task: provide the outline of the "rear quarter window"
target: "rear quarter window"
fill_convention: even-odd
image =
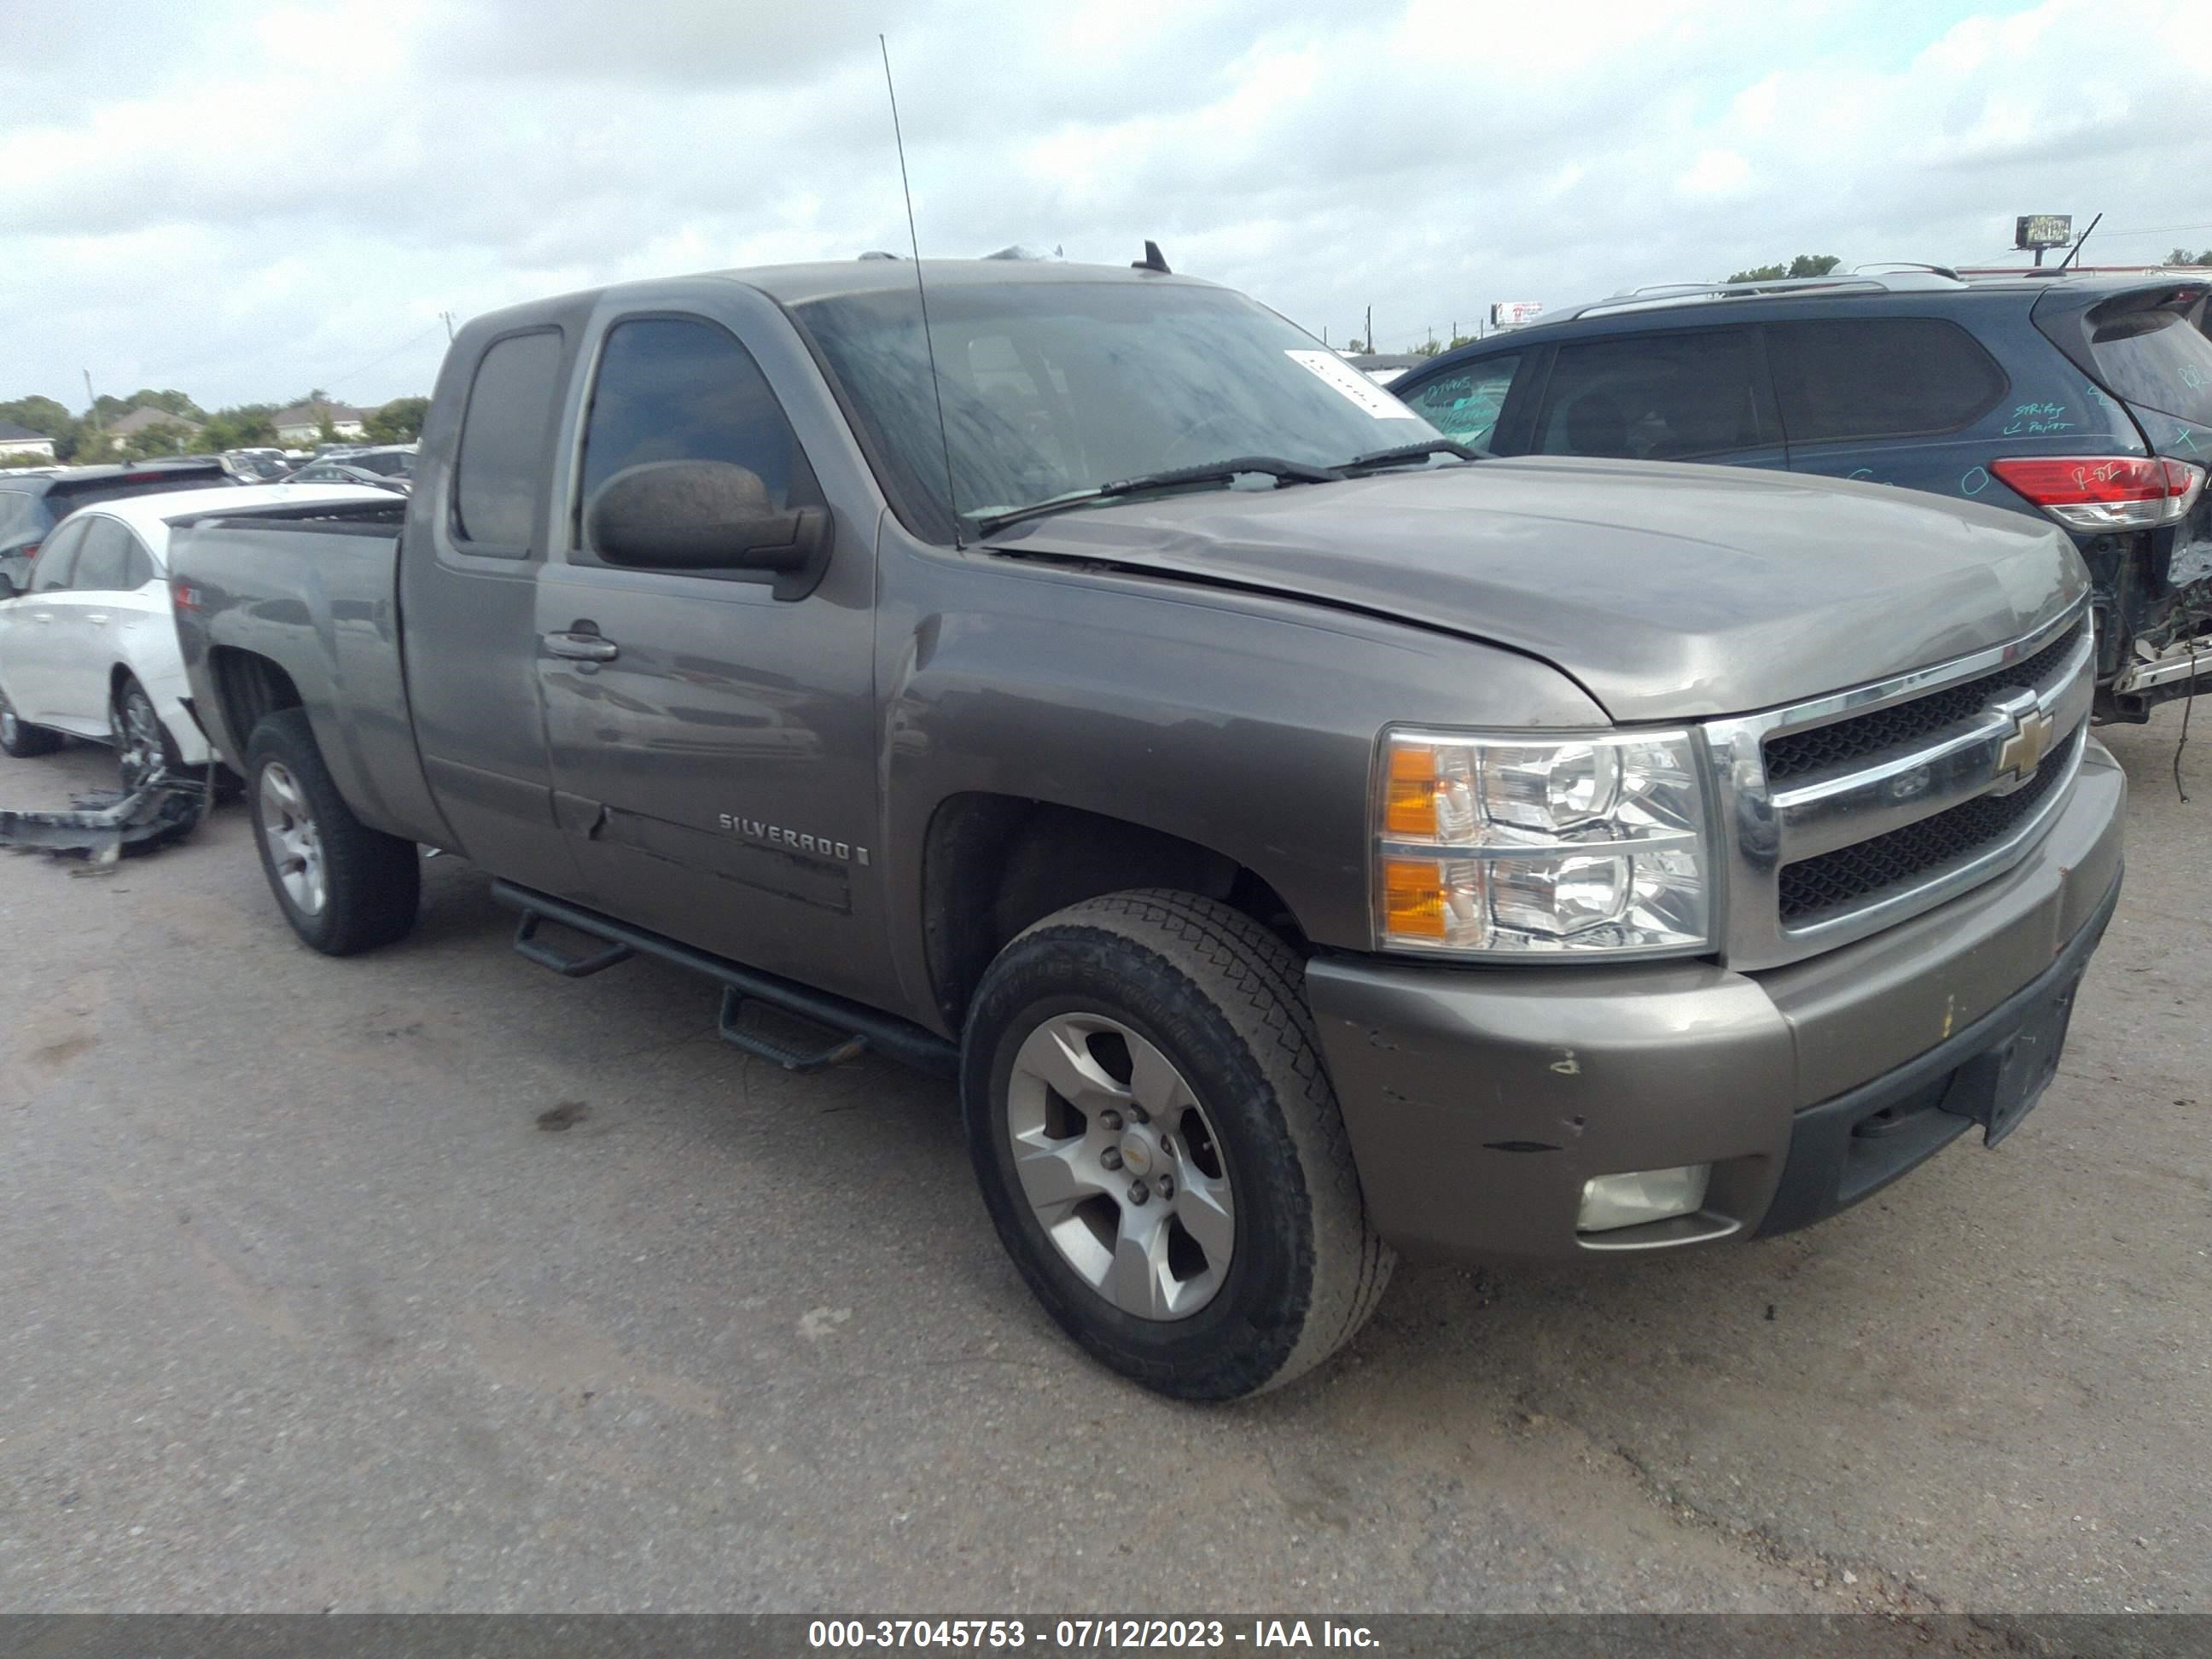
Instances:
[[[2159,309],[2135,310],[2093,325],[2090,345],[2100,377],[2112,391],[2125,401],[2197,424],[2212,425],[2212,343],[2179,313]]]
[[[454,529],[458,538],[498,550],[525,552],[531,544],[560,365],[562,337],[556,331],[546,330],[499,339],[486,351],[475,373],[464,418],[454,482]]]
[[[1786,438],[1791,445],[1838,440],[1922,435],[1957,430],[1989,411],[2002,398],[2009,384],[2002,368],[1966,331],[1942,319],[1829,319],[1769,325],[1767,347]]]

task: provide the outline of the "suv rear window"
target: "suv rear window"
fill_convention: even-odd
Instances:
[[[1936,319],[1822,319],[1770,325],[1768,332],[1770,360],[1787,440],[1792,445],[1836,440],[1890,437],[1954,431],[1988,410],[2003,396],[2008,383],[2001,368],[1970,335],[1953,323]]]
[[[2134,310],[2095,324],[2091,334],[2091,349],[2101,379],[2124,400],[2190,422],[2212,425],[2212,343],[2179,313],[2159,309]]]

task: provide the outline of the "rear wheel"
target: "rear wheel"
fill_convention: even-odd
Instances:
[[[972,1161],[999,1234],[1033,1291],[1066,1331],[1104,1364],[1164,1394],[1193,1400],[1227,1400],[1280,1386],[1318,1364],[1358,1332],[1387,1284],[1394,1257],[1369,1226],[1341,1119],[1300,989],[1300,963],[1279,939],[1239,912],[1189,894],[1147,890],[1073,905],[1030,928],[1000,954],[977,991],[963,1048],[963,1095]]]
[[[415,844],[362,825],[348,807],[328,774],[305,713],[295,708],[270,715],[257,727],[248,745],[246,792],[254,820],[257,846],[273,894],[290,926],[303,941],[325,954],[342,957],[392,943],[412,928],[419,904],[420,861]]]
[[[136,679],[126,676],[117,690],[112,716],[112,728],[118,750],[121,786],[127,795],[142,787],[159,771],[172,778],[181,778],[183,769],[179,757],[147,693]]]
[[[3,694],[0,694],[0,750],[13,757],[31,757],[48,754],[61,747],[62,735],[48,729],[22,722]]]

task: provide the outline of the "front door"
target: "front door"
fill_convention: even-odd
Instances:
[[[873,521],[829,502],[768,379],[735,332],[701,315],[657,313],[612,317],[601,331],[563,557],[548,563],[538,590],[539,672],[557,808],[593,908],[718,954],[865,998],[883,982],[872,682]],[[802,597],[779,598],[768,572],[629,568],[602,557],[592,529],[592,504],[611,479],[641,464],[682,459],[732,463],[754,474],[770,509],[828,505],[834,528],[820,584]]]
[[[20,720],[45,725],[53,720],[59,704],[55,681],[65,656],[64,643],[73,622],[67,597],[69,577],[91,520],[88,515],[80,515],[64,522],[49,538],[31,567],[30,592],[0,606],[0,678]]]

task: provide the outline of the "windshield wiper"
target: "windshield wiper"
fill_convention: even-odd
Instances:
[[[1468,461],[1486,459],[1486,453],[1449,438],[1440,437],[1386,448],[1364,454],[1341,465],[1340,471],[1348,475],[1365,469],[1391,465],[1423,459],[1436,454],[1447,453]]]
[[[977,534],[988,537],[1016,522],[1133,494],[1197,485],[1227,483],[1243,474],[1263,474],[1286,483],[1339,482],[1347,476],[1345,471],[1265,456],[1243,456],[1224,460],[1143,474],[982,517],[977,520]]]

